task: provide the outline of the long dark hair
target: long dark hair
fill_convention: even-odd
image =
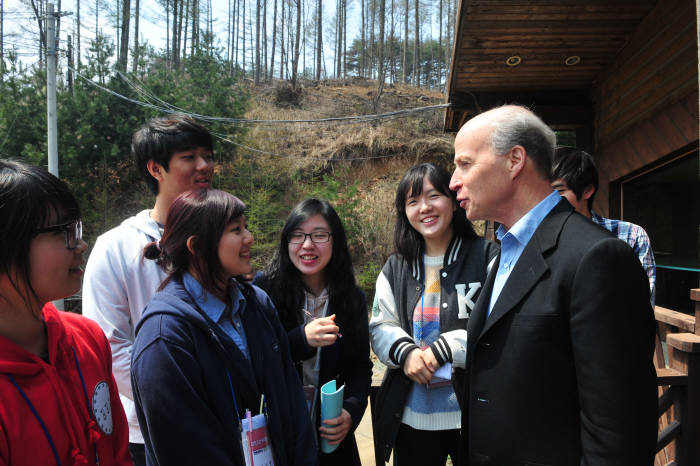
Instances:
[[[192,267],[196,273],[203,288],[212,293],[221,295],[227,292],[228,280],[218,256],[218,245],[226,226],[245,213],[245,204],[232,194],[217,190],[200,189],[186,192],[177,197],[169,209],[163,235],[159,242],[150,243],[143,249],[144,258],[156,260],[166,271],[168,275],[159,289],[163,289],[172,278],[181,279],[182,275]],[[187,247],[187,241],[191,236],[195,237],[193,247],[196,253],[192,254]]]
[[[315,215],[321,215],[329,225],[332,235],[332,256],[324,271],[325,280],[329,295],[329,304],[336,314],[336,322],[342,322],[345,329],[351,330],[358,325],[352,318],[348,318],[360,304],[359,291],[356,284],[345,231],[339,216],[327,200],[311,199],[303,200],[292,209],[280,234],[279,246],[265,271],[261,286],[267,290],[279,312],[280,318],[287,331],[301,324],[300,307],[304,297],[304,287],[301,274],[290,260],[288,236],[304,222]]]
[[[0,248],[0,274],[6,274],[14,289],[24,294],[23,298],[27,304],[38,297],[30,281],[30,265],[29,260],[31,243],[40,228],[80,219],[80,209],[78,203],[66,183],[41,168],[20,160],[0,159]],[[21,284],[26,286],[23,292]]]
[[[449,189],[450,175],[445,169],[430,163],[422,163],[409,168],[399,183],[396,194],[395,205],[397,216],[394,232],[394,242],[396,251],[403,256],[407,262],[412,263],[423,254],[425,243],[423,237],[411,225],[407,217],[405,209],[405,203],[408,196],[417,196],[422,193],[423,183],[426,177],[436,190],[448,197],[457,207],[453,214],[452,223],[453,235],[465,238],[473,238],[477,236],[470,221],[466,217],[465,211],[457,205],[456,193]]]

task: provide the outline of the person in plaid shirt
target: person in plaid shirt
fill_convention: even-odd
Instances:
[[[575,148],[562,146],[555,149],[552,172],[552,187],[568,200],[577,211],[599,225],[608,230],[631,246],[637,254],[649,280],[651,305],[653,309],[655,298],[655,290],[656,270],[655,261],[648,234],[642,227],[633,223],[603,217],[592,210],[593,200],[598,188],[598,173],[592,156],[586,152]]]

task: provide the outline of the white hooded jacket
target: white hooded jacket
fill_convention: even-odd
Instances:
[[[160,240],[163,229],[149,215],[150,210],[145,210],[125,220],[118,226],[99,236],[89,257],[85,271],[82,298],[83,315],[97,322],[105,333],[111,346],[113,361],[113,371],[119,392],[120,398],[125,410],[129,427],[129,442],[144,443],[138,422],[132,392],[130,373],[132,348],[135,337],[135,329],[144,309],[166,276],[165,272],[153,261],[142,258],[143,247],[150,242]]]

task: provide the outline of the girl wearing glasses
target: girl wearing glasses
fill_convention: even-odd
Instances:
[[[335,210],[326,200],[307,199],[295,206],[289,215],[281,232],[279,246],[271,262],[265,271],[257,276],[255,282],[268,292],[278,311],[282,322],[288,333],[292,357],[303,382],[309,408],[320,436],[338,448],[330,454],[319,453],[321,465],[361,465],[353,432],[359,423],[365,411],[371,378],[371,363],[369,357],[368,320],[365,296],[356,285],[344,228]],[[345,385],[343,407],[340,416],[320,423],[318,388],[334,378],[338,387]]]
[[[303,392],[290,358],[286,334],[267,295],[240,278],[251,271],[250,254],[253,238],[247,227],[244,204],[232,194],[216,190],[199,190],[182,193],[170,207],[161,241],[145,246],[144,257],[158,261],[168,274],[160,290],[148,304],[138,325],[132,357],[132,384],[138,419],[145,441],[147,464],[152,465],[245,465],[245,454],[241,440],[242,421],[248,410],[253,417],[262,410],[265,415],[268,438],[271,442],[275,466],[316,465],[315,445],[312,427],[305,410]]]
[[[445,170],[428,162],[410,168],[399,183],[395,200],[397,215],[394,237],[396,253],[389,258],[378,277],[370,324],[372,345],[377,356],[388,368],[378,394],[375,407],[375,442],[384,447],[384,455],[387,461],[393,446],[395,465],[444,465],[448,454],[455,465],[460,464],[460,440],[461,412],[458,402],[461,398],[466,353],[467,321],[487,272],[487,266],[497,254],[497,245],[477,236],[449,188],[450,174]]]
[[[104,334],[95,323],[77,314],[58,311],[50,302],[76,293],[80,289],[83,257],[88,245],[83,241],[79,206],[66,184],[44,170],[20,161],[0,159],[0,278],[0,433],[0,464],[7,465],[123,465],[132,464],[128,450],[128,427],[112,374],[110,349]]]

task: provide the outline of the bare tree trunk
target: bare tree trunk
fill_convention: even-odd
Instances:
[[[169,17],[170,11],[170,4],[169,0],[166,0],[166,9],[165,7],[166,13],[166,54],[167,60],[170,60],[170,18],[169,20],[170,16]]]
[[[385,0],[380,0],[379,9],[379,33],[378,56],[378,90],[375,102],[375,111],[383,90],[384,84],[384,45],[385,23]]]
[[[238,50],[240,30],[239,21],[240,23],[240,0],[235,0],[234,19],[233,24],[234,22],[234,35],[233,40],[235,40],[234,53],[235,56],[234,61],[235,64],[238,65]]]
[[[0,82],[4,81],[4,72],[5,68],[4,59],[4,1],[0,0]]]
[[[44,27],[44,22],[43,20],[45,15],[44,12],[43,2],[40,0],[39,1],[38,5],[35,0],[30,0],[30,6],[31,6],[35,16],[39,30],[39,66],[43,68],[46,48],[46,33]]]
[[[343,8],[343,45],[342,49],[343,51],[343,78],[347,80],[347,0],[342,0]]]
[[[246,68],[246,38],[245,40],[246,34],[246,4],[245,0],[243,0],[242,7],[242,24],[243,28],[242,41],[242,56],[243,72],[243,76],[245,76]]]
[[[301,0],[296,0],[297,19],[296,24],[296,34],[294,46],[294,51],[292,71],[292,87],[296,89],[298,72],[299,54],[300,47],[299,49],[301,34]]]
[[[126,72],[128,60],[129,37],[130,31],[130,19],[131,15],[130,8],[130,0],[122,0],[122,13],[121,36],[120,48],[118,65],[121,72]]]
[[[182,3],[183,0],[172,0],[173,2],[173,7],[172,12],[173,16],[172,21],[172,44],[171,48],[172,56],[172,60],[173,64],[177,65],[179,61],[178,24],[178,1]]]
[[[419,70],[419,49],[420,45],[419,12],[419,0],[415,0],[415,19],[414,23],[415,29],[415,36],[413,56],[413,84],[416,86],[420,86]]]
[[[117,56],[117,66],[119,69],[120,65],[121,42],[120,38],[121,30],[121,0],[116,0],[115,10],[116,12],[116,17],[115,28],[117,36],[116,42],[117,46],[116,50]]]
[[[187,54],[187,47],[188,29],[190,18],[191,11],[191,7],[190,0],[186,0],[184,8],[185,12],[184,19],[184,30],[182,46],[182,60],[185,61]]]
[[[268,2],[267,0],[263,0],[263,12],[262,31],[263,55],[261,56],[262,66],[262,78],[266,81],[267,75],[267,35],[266,10]]]
[[[405,0],[404,3],[405,14],[404,17],[404,35],[402,61],[402,83],[408,83],[407,66],[408,66],[407,59],[408,35],[408,28],[409,20],[408,22],[409,12],[409,0]]]
[[[274,71],[275,48],[276,46],[277,22],[277,10],[278,0],[274,0],[273,11],[273,20],[272,43],[270,59],[269,75],[268,80],[272,82]]]
[[[81,65],[81,25],[80,6],[81,0],[76,0],[76,27],[77,33],[76,46],[77,68],[80,69]]]
[[[438,71],[437,81],[438,83],[438,87],[440,87],[442,82],[442,70],[443,66],[442,63],[442,59],[443,37],[443,0],[439,0],[439,29],[438,50],[438,54],[439,54],[437,71]]]
[[[284,35],[285,27],[285,0],[281,0],[281,11],[280,34],[280,68],[279,79],[282,80],[284,79],[284,75],[285,49]]]
[[[67,53],[68,68],[67,79],[67,83],[70,94],[73,94],[73,70],[74,66],[73,55],[73,46],[72,37],[68,34],[67,41],[68,48]],[[0,69],[0,82],[2,82],[2,74]],[[0,10],[2,7],[2,1],[0,0]]]
[[[134,36],[133,59],[133,65],[132,70],[134,74],[137,72],[139,55],[139,30],[140,8],[140,0],[135,0],[134,23]]]
[[[451,52],[453,44],[452,33],[454,29],[455,22],[454,13],[455,11],[453,1],[447,0],[447,14],[446,37],[445,57],[446,77],[445,82],[445,86],[447,86],[447,71],[449,68],[451,60]]]
[[[60,39],[61,16],[60,14],[59,14],[56,18],[56,48],[58,51],[58,43]],[[60,13],[62,10],[62,4],[61,0],[57,0],[56,7],[57,9],[54,11]]]
[[[359,59],[358,74],[360,77],[364,77],[365,73],[365,64],[366,54],[365,47],[366,49],[365,33],[366,35],[365,26],[365,0],[361,0],[361,26],[360,43],[361,47]]]
[[[369,56],[368,71],[369,69],[368,77],[374,77],[374,64],[376,59],[376,55],[375,42],[376,41],[375,34],[375,24],[376,4],[375,0],[371,0],[368,4],[370,8],[370,23],[369,48]]]
[[[321,0],[318,0],[317,3],[316,34],[316,81],[320,81],[322,65],[321,61],[322,53],[322,4]]]
[[[390,82],[393,83],[396,81],[396,60],[394,54],[395,46],[394,48],[395,40],[395,1],[391,0],[391,14],[390,19],[391,23],[389,45],[388,49],[391,62],[390,77]]]
[[[180,0],[179,5],[178,21],[177,32],[177,62],[180,62],[180,55],[181,50],[183,50],[185,46],[183,42],[183,36],[182,32],[183,28],[183,19],[185,15],[185,0]]]
[[[255,16],[256,20],[255,43],[255,52],[254,79],[255,84],[260,84],[260,47],[261,43],[260,38],[260,31],[261,27],[260,16],[260,11],[261,7],[260,0],[256,0],[256,9]]]

